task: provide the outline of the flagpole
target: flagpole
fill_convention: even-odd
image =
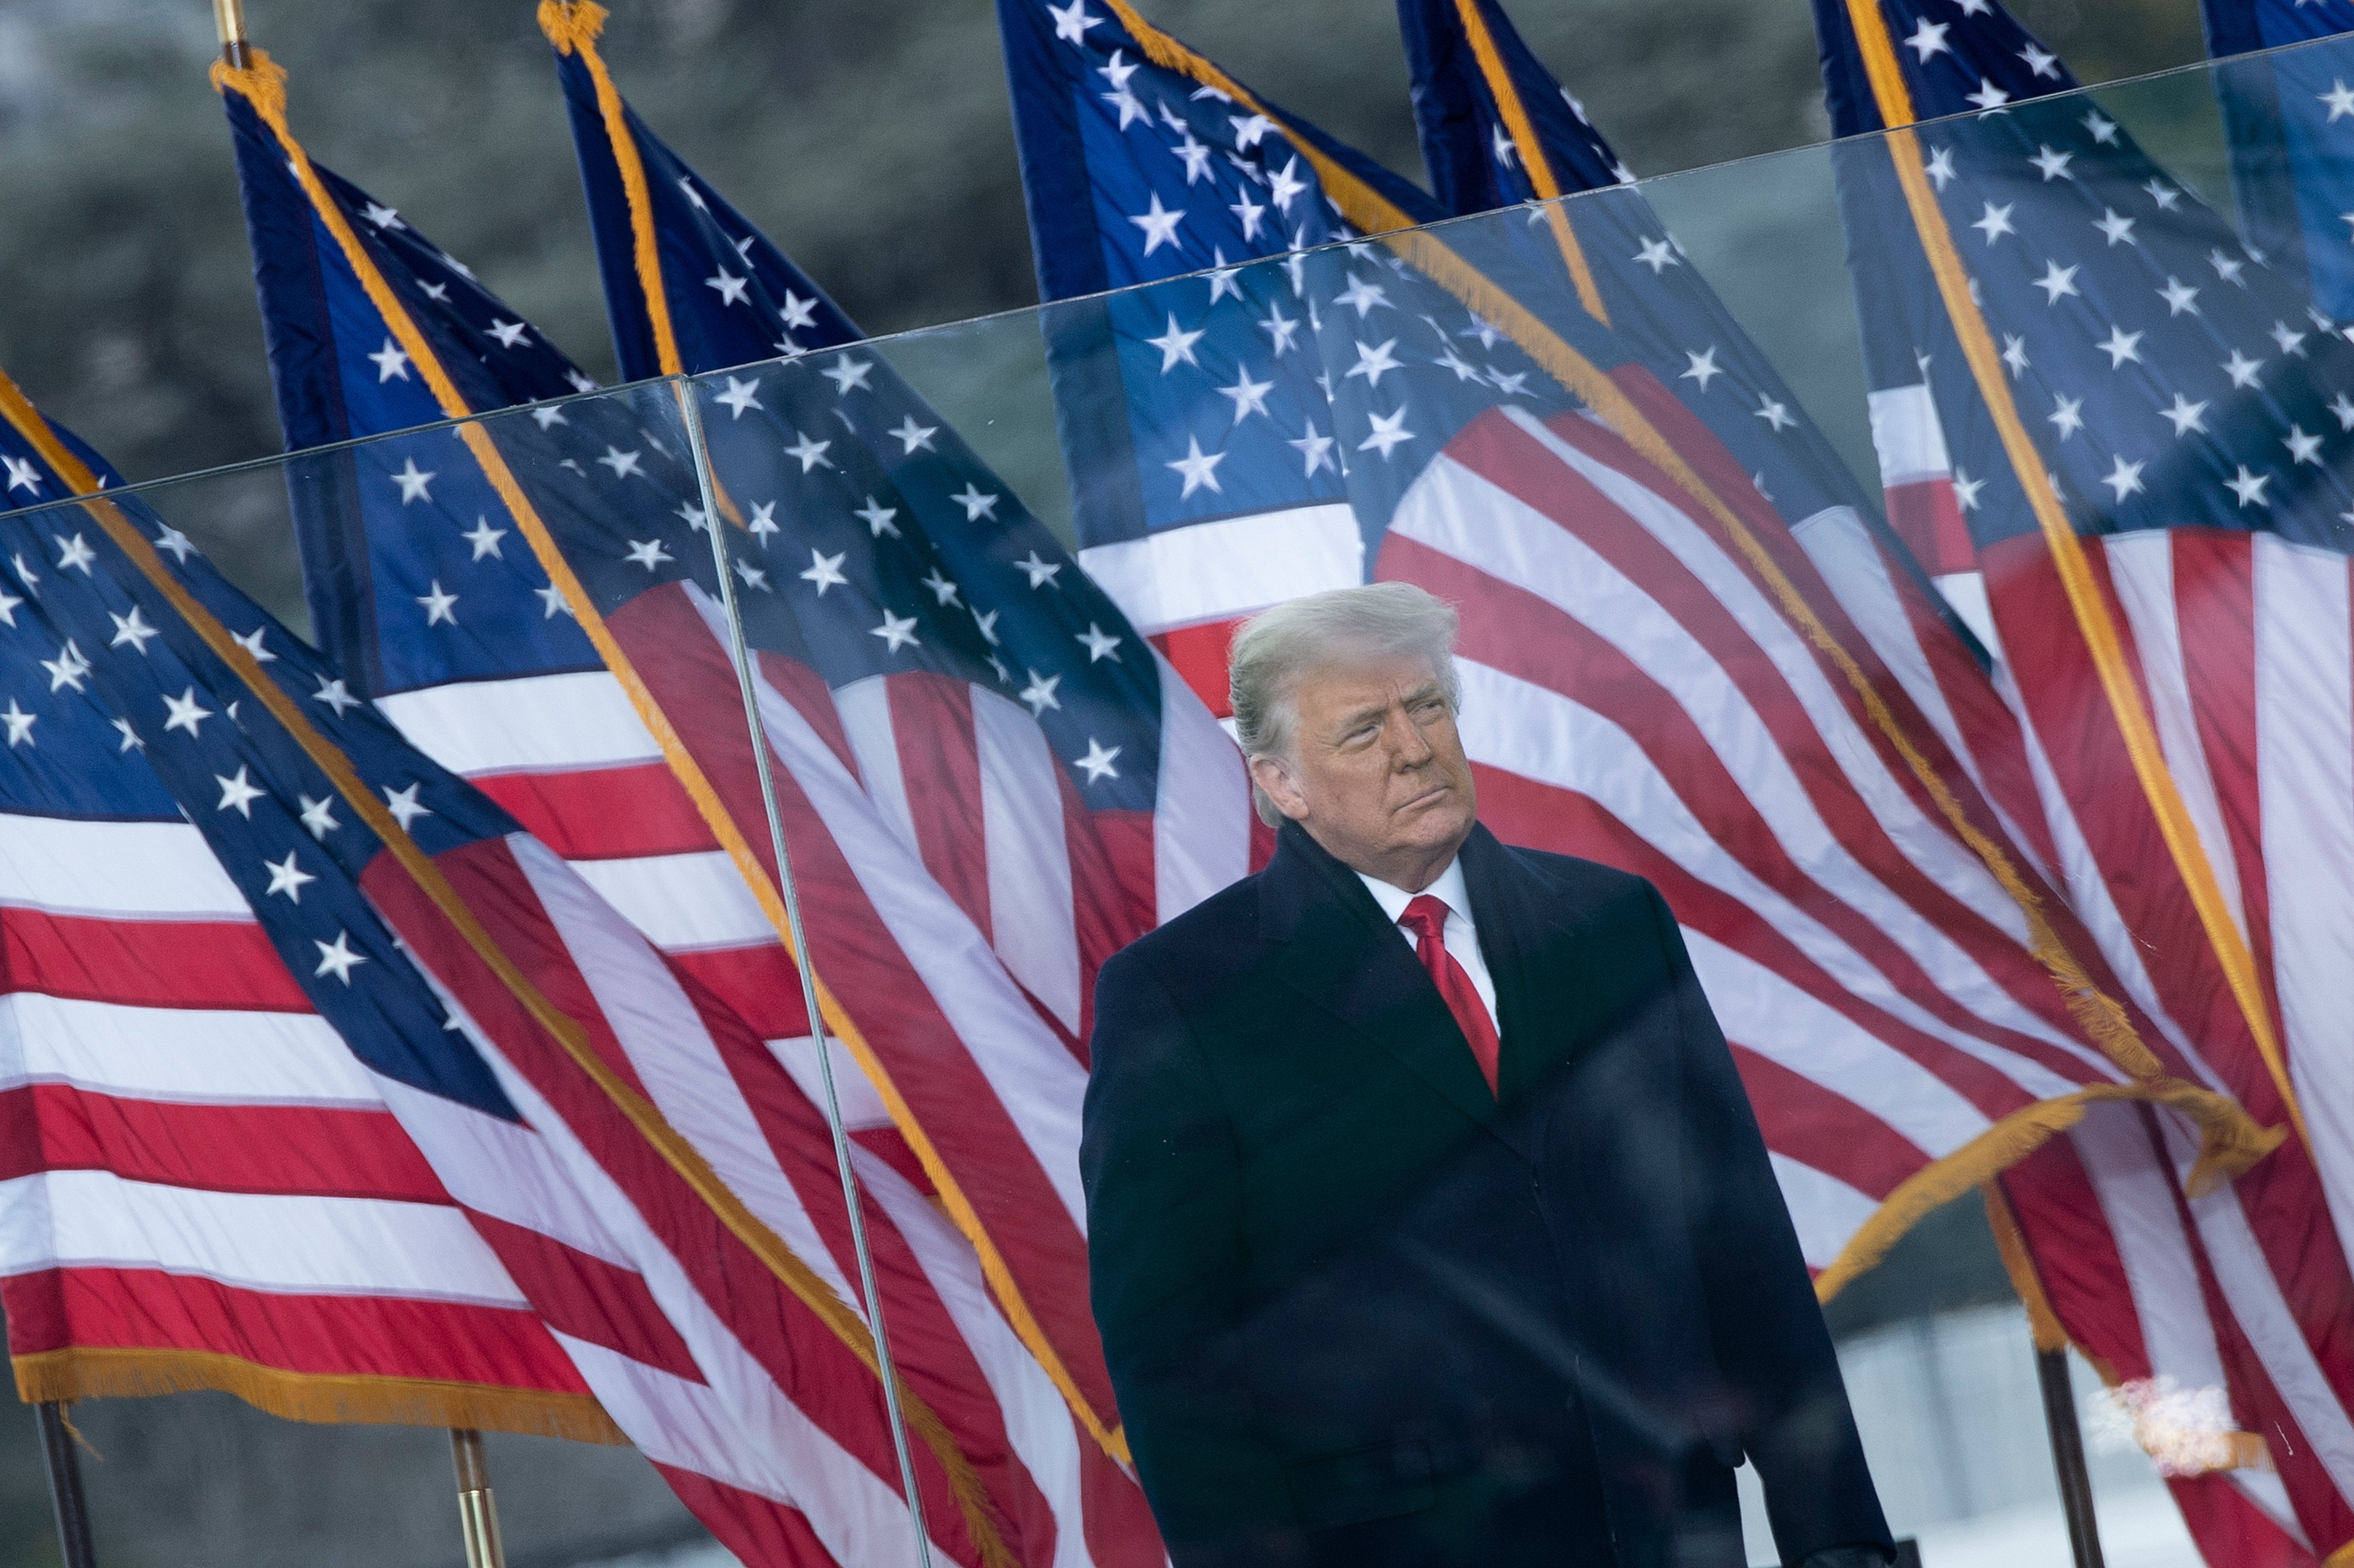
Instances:
[[[729,626],[731,652],[770,838],[778,881],[823,1090],[825,1113],[843,1193],[887,1415],[915,1537],[917,1568],[930,1568],[928,1530],[906,1433],[896,1373],[864,1224],[861,1198],[837,1092],[811,955],[784,834],[748,646],[735,591],[705,434],[692,378],[679,378],[674,384],[680,401],[722,604]]]
[[[2038,1375],[2056,1474],[2072,1548],[2073,1568],[2105,1568],[2091,1481],[2064,1349],[2038,1349],[2036,1354]]]
[[[65,1419],[62,1404],[52,1400],[37,1403],[36,1412],[52,1498],[64,1568],[96,1568],[97,1561],[73,1436]]]
[[[463,1543],[468,1568],[504,1568],[504,1552],[481,1432],[469,1428],[450,1429]]]
[[[217,29],[224,60],[231,69],[247,69],[249,62],[242,0],[212,0]]]

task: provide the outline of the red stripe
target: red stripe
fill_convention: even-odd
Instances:
[[[716,841],[666,763],[656,762],[631,767],[479,776],[469,780],[515,818],[524,828],[567,859],[612,859],[690,853],[716,848]]]
[[[1734,1060],[1770,1146],[1878,1200],[1886,1200],[1900,1183],[1929,1163],[1929,1156],[1880,1118],[1829,1088],[1755,1051],[1735,1038],[1730,1042]]]
[[[692,977],[696,984],[740,1018],[762,1039],[795,1039],[811,1033],[803,1002],[798,969],[780,943],[761,946],[667,954],[663,957],[674,972]]]
[[[107,1170],[127,1179],[211,1192],[385,1199],[446,1204],[448,1194],[408,1135],[387,1110],[241,1105],[194,1105],[122,1097],[64,1085],[37,1084],[0,1091],[0,1181],[45,1170]]]
[[[673,1328],[640,1274],[576,1249],[543,1233],[470,1209],[468,1218],[495,1253],[548,1327],[559,1333],[595,1344],[690,1383],[705,1381],[690,1350]]]
[[[0,991],[20,991],[131,1006],[307,1012],[313,1010],[258,925],[248,922],[111,919],[56,914],[19,907],[0,907]]]
[[[11,1354],[24,1355],[69,1348],[117,1348],[214,1352],[300,1373],[408,1378],[575,1393],[588,1393],[585,1383],[535,1315],[527,1309],[357,1295],[306,1295],[256,1291],[159,1270],[77,1266],[0,1278],[0,1307],[5,1307]]]
[[[987,846],[982,817],[982,789],[970,687],[963,681],[928,673],[886,677],[885,687],[907,800],[922,860],[934,877],[986,937],[992,933]]]
[[[1242,621],[1240,618],[1180,628],[1156,634],[1149,639],[1209,708],[1214,717],[1224,719],[1231,716],[1228,657],[1232,637]]]
[[[801,1510],[723,1484],[701,1473],[655,1461],[653,1466],[691,1512],[745,1568],[840,1568]],[[908,1549],[912,1558],[912,1530]]]
[[[1887,486],[1883,492],[1889,523],[1929,573],[1942,575],[1971,570],[1976,567],[1974,544],[1963,521],[1950,476],[1940,475],[1935,478]]]

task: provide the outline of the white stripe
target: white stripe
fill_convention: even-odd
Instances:
[[[510,1307],[528,1305],[461,1211],[452,1206],[363,1198],[217,1192],[132,1181],[101,1171],[51,1171],[0,1181],[0,1274],[76,1266],[150,1268],[210,1279],[234,1287],[274,1293],[369,1295]]]
[[[829,1035],[826,1041],[826,1055],[831,1070],[834,1100],[845,1128],[854,1132],[895,1126],[884,1099],[844,1044]],[[822,1111],[827,1103],[825,1078],[819,1062],[814,1037],[807,1035],[765,1042],[768,1048],[811,1106]]]
[[[2152,1146],[2141,1111],[2137,1106],[2094,1104],[2070,1133],[2070,1140],[2090,1181],[2121,1262],[2147,1358],[2154,1374],[2172,1376],[2187,1390],[2229,1386],[2192,1254],[2177,1209],[2172,1173]]]
[[[2247,924],[2236,860],[2193,713],[2174,592],[2174,531],[2160,529],[2109,537],[2101,541],[2118,599],[2126,613],[2151,705],[2153,722],[2166,762],[2243,943],[2247,938]]]
[[[1158,920],[1164,924],[1247,874],[1253,817],[1247,776],[1239,752],[1230,736],[1175,671],[1155,653],[1162,710],[1159,782],[1154,821],[1154,863]]]
[[[845,857],[901,954],[992,1090],[1076,1227],[1085,1230],[1085,1202],[1078,1174],[1079,1109],[1084,1095],[1085,1071],[1037,1016],[976,927],[884,822],[870,799],[792,703],[764,679],[759,687],[760,712],[769,740]],[[724,612],[690,584],[688,593],[716,637],[726,637]]]
[[[0,906],[37,908],[51,913],[124,919],[176,919],[250,922],[254,916],[246,900],[222,868],[198,830],[186,822],[79,821],[0,813]]]
[[[1081,550],[1079,565],[1102,587],[1140,630],[1149,636],[1173,629],[1241,616],[1312,592],[1363,582],[1363,541],[1352,507],[1342,502],[1255,514],[1156,532],[1142,538]]]
[[[1712,837],[1634,738],[1619,726],[1564,696],[1468,660],[1457,662],[1465,700],[1459,726],[1469,756],[1539,782],[1586,795],[1640,834],[1654,850],[1701,881],[1755,912],[1763,927],[1780,934],[1853,997],[1996,1068],[2034,1100],[2065,1094],[2079,1086],[2041,1065],[1957,1030],[1919,1005],[1852,947],[1755,874]],[[2105,1075],[2118,1075],[2101,1063]]]
[[[660,957],[555,853],[525,833],[505,840],[610,1029],[666,1120],[690,1141],[734,1192],[845,1302],[858,1301],[822,1234],[700,1016]],[[759,1065],[785,1076],[764,1048]]]
[[[27,1084],[59,1084],[127,1097],[188,1104],[304,1105],[329,1107],[374,1107],[382,1105],[372,1077],[333,1028],[316,1014],[135,1007],[22,992],[0,997],[0,1090]]]
[[[888,678],[877,674],[833,690],[833,701],[868,794],[876,801],[884,816],[911,849],[920,849],[907,795],[888,696]]]
[[[1878,1210],[1879,1204],[1865,1193],[1842,1181],[1780,1152],[1769,1151],[1769,1158],[1799,1241],[1802,1255],[1810,1268],[1824,1269],[1835,1262],[1847,1243]]]
[[[1682,931],[1703,991],[1724,1024],[1728,1038],[1858,1106],[1935,1160],[1987,1130],[1990,1120],[1936,1075],[1753,958],[1686,926]]]
[[[658,948],[666,952],[691,952],[774,944],[775,930],[727,853],[717,850],[613,860],[586,860],[569,863],[574,872]]]
[[[975,685],[970,699],[979,768],[993,946],[1012,975],[1074,1033],[1080,1024],[1080,967],[1061,769],[1040,728],[1020,705]]]
[[[662,752],[615,676],[600,670],[441,685],[385,696],[376,705],[410,741],[451,770],[470,778],[514,772],[552,772],[638,765],[662,760]]]
[[[1871,392],[1868,397],[1871,432],[1884,487],[1890,488],[1931,479],[1950,477],[1949,458],[1928,385],[1917,384]]]
[[[2349,626],[2348,558],[2333,552],[2306,551],[2259,533],[2254,548],[2254,665],[2259,790],[2274,964],[2288,1062],[2341,1247],[2354,1259],[2354,1009],[2348,1006],[2349,977],[2354,975],[2354,626]]]

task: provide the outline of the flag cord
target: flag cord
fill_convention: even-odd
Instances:
[[[2162,751],[2082,544],[2066,518],[2002,374],[1989,332],[1921,162],[1911,99],[1876,0],[1846,0],[1885,132],[1887,149],[1946,313],[2020,488],[2038,523],[2134,770],[2206,936],[2285,1111],[2308,1155],[2312,1147],[2301,1107],[2281,1052],[2250,948],[2222,896],[2211,865]]]
[[[928,1535],[897,1393],[896,1376],[864,1218],[862,1201],[838,1095],[812,963],[774,784],[771,758],[739,606],[731,579],[731,568],[695,382],[683,378],[671,383],[680,406],[706,524],[721,602],[729,630],[730,651],[769,834],[776,874],[824,1095],[823,1107],[841,1182],[881,1385],[915,1540],[917,1568],[931,1568]]]

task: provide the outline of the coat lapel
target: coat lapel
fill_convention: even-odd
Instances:
[[[1455,1108],[1526,1156],[1507,1125],[1452,1015],[1407,943],[1394,932],[1361,881],[1296,827],[1285,827],[1261,908],[1264,934],[1289,941],[1278,969],[1287,983],[1406,1066]]]
[[[1584,1000],[1592,991],[1581,967],[1582,943],[1564,939],[1553,891],[1484,828],[1476,826],[1460,856],[1481,949],[1496,988],[1500,1040],[1500,1095],[1508,1110],[1558,1066],[1585,1029]]]

